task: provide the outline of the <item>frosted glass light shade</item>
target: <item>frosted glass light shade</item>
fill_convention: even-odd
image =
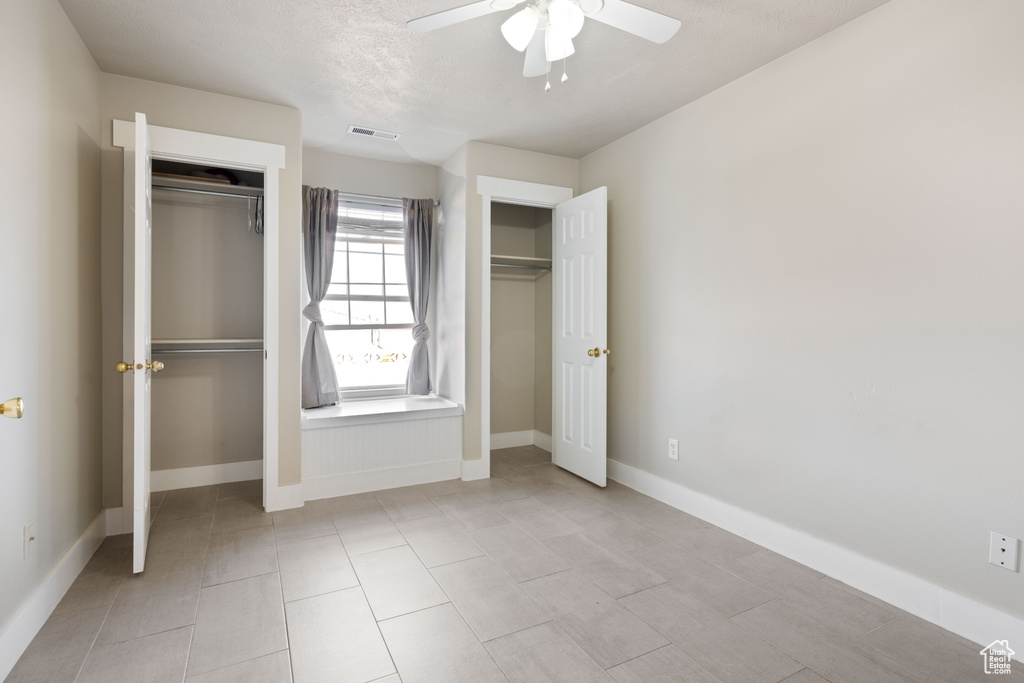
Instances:
[[[548,17],[551,26],[571,39],[576,37],[583,27],[585,16],[581,8],[569,0],[553,0],[548,7]]]
[[[575,50],[571,38],[565,33],[559,30],[553,25],[546,30],[545,41],[545,53],[546,59],[550,62],[561,60],[573,54]]]
[[[527,7],[514,14],[502,24],[501,31],[507,42],[515,49],[520,52],[526,49],[536,31],[541,16],[532,5]]]

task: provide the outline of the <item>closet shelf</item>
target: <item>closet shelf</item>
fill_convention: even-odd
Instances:
[[[552,262],[550,258],[543,258],[508,255],[501,255],[495,254],[491,256],[491,265],[501,267],[525,268],[536,269],[550,270]]]
[[[263,350],[263,338],[217,338],[215,339],[156,339],[152,341],[152,350],[154,354],[203,353],[222,353],[255,352]]]

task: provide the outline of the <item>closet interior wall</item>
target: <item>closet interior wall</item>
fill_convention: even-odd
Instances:
[[[248,345],[262,348],[263,326],[263,236],[256,232],[250,203],[244,198],[210,196],[153,189],[152,328],[155,358],[165,363],[164,371],[154,376],[152,388],[152,469],[156,471],[258,460],[263,457],[263,350],[197,353],[160,353],[161,340],[249,340]],[[199,344],[193,346],[244,346],[230,343]],[[154,175],[154,185],[169,184]]]
[[[533,431],[550,438],[552,417],[552,279],[550,270],[517,269],[491,267],[491,395],[490,422],[492,435],[518,433]],[[552,212],[548,209],[493,203],[491,214],[491,251],[493,255],[528,257],[550,260],[552,251]]]

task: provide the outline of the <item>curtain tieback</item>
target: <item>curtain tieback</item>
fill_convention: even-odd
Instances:
[[[424,341],[428,340],[430,336],[429,326],[425,323],[418,323],[412,327],[412,337],[415,342]]]
[[[320,306],[319,302],[311,301],[303,310],[303,314],[311,323],[323,325],[323,320],[321,314]]]

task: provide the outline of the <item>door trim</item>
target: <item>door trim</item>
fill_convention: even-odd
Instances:
[[[477,193],[481,196],[482,206],[481,252],[480,256],[481,294],[480,403],[480,424],[481,464],[475,467],[473,479],[490,477],[490,355],[491,334],[490,330],[491,304],[490,260],[491,254],[491,202],[528,206],[553,210],[558,204],[573,198],[573,189],[569,188],[479,175],[477,179]]]
[[[264,348],[265,352],[263,418],[264,433],[263,464],[263,502],[267,512],[295,506],[292,487],[279,487],[280,334],[280,256],[282,237],[279,224],[280,204],[279,171],[285,167],[285,149],[282,145],[149,125],[151,157],[191,163],[217,165],[256,171],[264,173]],[[129,150],[134,149],[135,121],[113,120],[113,146]],[[133,519],[132,505],[124,504],[124,529],[132,528]],[[126,476],[123,483],[123,495],[125,502],[131,499],[133,481]]]

